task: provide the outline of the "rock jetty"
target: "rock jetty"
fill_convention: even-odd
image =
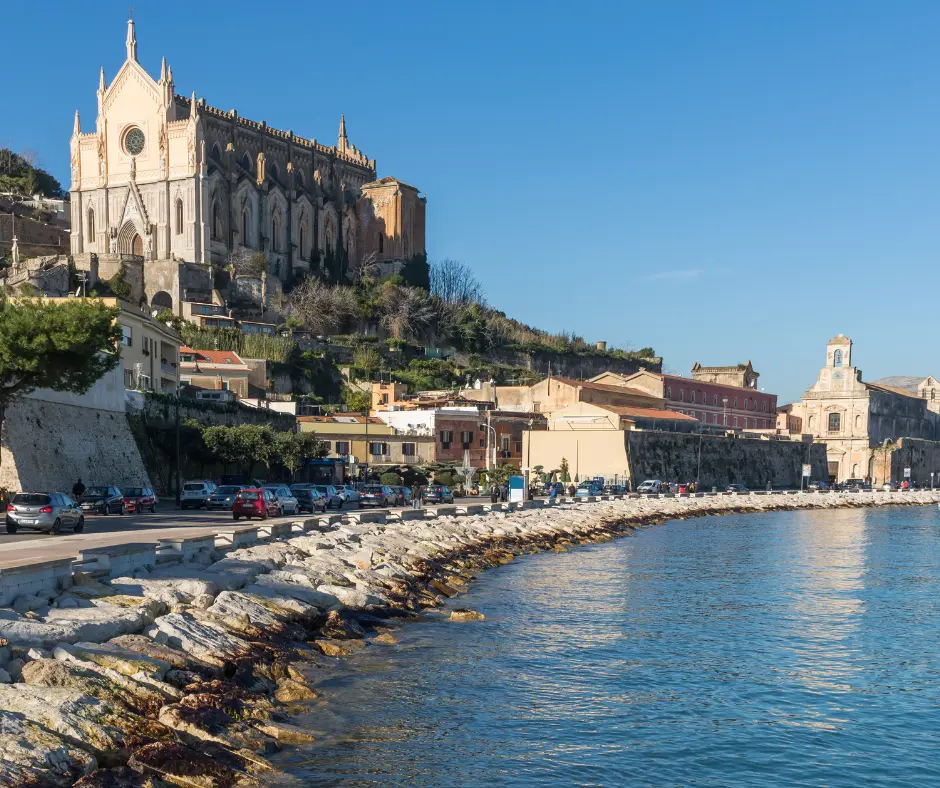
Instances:
[[[623,499],[391,522],[327,524],[327,520],[297,523],[297,533],[254,546],[213,553],[196,563],[177,564],[108,581],[77,573],[74,586],[52,597],[24,596],[0,614],[0,787],[79,786],[83,788],[213,788],[298,785],[291,777],[277,773],[265,757],[279,748],[313,741],[317,734],[292,722],[315,704],[329,703],[316,687],[330,661],[396,641],[389,622],[415,617],[460,595],[479,571],[506,563],[521,554],[607,540],[670,519],[788,509],[936,503],[940,496],[927,492],[880,494],[775,494]],[[484,616],[455,604],[449,619],[473,623]]]

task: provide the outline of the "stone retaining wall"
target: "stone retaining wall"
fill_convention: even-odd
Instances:
[[[763,489],[769,481],[774,488],[800,487],[802,465],[807,462],[813,465],[813,479],[824,480],[828,477],[825,445],[790,441],[766,440],[648,431],[632,431],[627,433],[627,451],[631,477],[635,485],[646,479],[658,479],[666,481],[690,481],[698,478],[702,489],[736,483],[755,489]]]

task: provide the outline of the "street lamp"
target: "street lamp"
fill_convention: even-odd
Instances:
[[[495,466],[495,455],[497,438],[495,429],[490,425],[491,413],[488,409],[487,414],[487,422],[484,426],[488,430],[487,434],[486,465],[486,470],[491,470],[491,464]],[[490,446],[490,434],[492,434],[492,453]]]

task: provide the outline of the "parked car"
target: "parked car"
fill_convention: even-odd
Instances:
[[[182,486],[180,497],[180,501],[181,509],[194,508],[208,508],[208,502],[211,495],[217,488],[215,484],[209,481],[201,480],[186,481]]]
[[[121,489],[125,504],[125,511],[134,511],[138,512],[149,511],[155,514],[157,498],[152,488],[146,487],[127,487]]]
[[[343,499],[344,503],[358,503],[360,498],[359,491],[351,485],[344,485],[337,488],[340,495]]]
[[[863,479],[855,478],[851,478],[843,482],[839,489],[851,491],[870,491],[872,486]]]
[[[335,485],[314,485],[314,488],[326,499],[326,508],[334,508],[341,509],[343,505],[344,501]]]
[[[638,486],[636,491],[639,493],[643,493],[647,494],[659,492],[663,484],[661,480],[657,480],[645,480]]]
[[[93,486],[87,488],[80,497],[78,503],[82,513],[96,513],[104,515],[112,513],[121,514],[124,510],[124,501],[123,496],[119,488],[115,486]]]
[[[811,491],[827,491],[830,489],[828,484],[823,481],[810,481],[807,486],[807,489]]]
[[[278,515],[279,511],[279,503],[272,491],[260,488],[244,488],[237,493],[233,505],[233,518],[236,522],[243,517],[250,519],[256,517],[263,520]]]
[[[583,483],[578,486],[575,495],[577,497],[587,497],[596,496],[601,494],[601,488],[593,483]]]
[[[626,487],[622,485],[607,485],[604,489],[604,493],[608,494],[620,495],[628,493]]]
[[[425,487],[422,496],[422,500],[426,503],[439,504],[454,503],[454,497],[450,488],[446,486],[437,484],[432,484]]]
[[[413,495],[410,487],[404,486],[392,485],[391,488],[396,496],[396,505],[401,506],[410,506],[413,500]]]
[[[58,534],[65,528],[71,529],[75,534],[84,530],[84,515],[72,497],[64,493],[22,492],[15,495],[6,510],[6,532],[14,535],[19,529],[24,528]]]
[[[231,510],[234,504],[235,497],[239,491],[246,488],[246,485],[225,485],[217,487],[211,494],[207,500],[206,508],[209,510]]]
[[[278,502],[279,510],[279,515],[289,514],[293,515],[297,514],[298,508],[298,501],[289,488],[285,485],[265,485],[262,489],[271,491],[275,496]]]
[[[393,506],[397,504],[398,500],[398,495],[392,487],[387,485],[367,485],[361,490],[359,503],[361,507],[371,506],[380,507]]]
[[[298,503],[298,512],[308,512],[313,515],[316,510],[325,511],[326,507],[326,499],[316,489],[311,486],[302,486],[300,487],[292,487],[291,491]]]
[[[749,491],[746,486],[742,484],[729,484],[726,486],[724,491],[728,493],[741,493]]]

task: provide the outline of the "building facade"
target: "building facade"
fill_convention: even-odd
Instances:
[[[238,398],[247,398],[249,394],[249,382],[250,368],[240,356],[233,351],[195,350],[185,346],[180,346],[180,382],[202,389],[213,391],[231,391]]]
[[[754,389],[757,377],[748,363],[737,368],[693,368],[693,376],[697,371],[703,379],[689,378],[644,370],[629,376],[608,372],[595,377],[592,382],[623,386],[645,392],[654,397],[661,398],[666,408],[691,416],[703,424],[727,429],[750,430],[771,430],[775,428],[776,418],[777,396]],[[707,378],[733,378],[734,373],[721,370],[741,370],[738,380],[744,382],[751,381],[751,385],[741,386],[720,382],[713,382]]]
[[[164,59],[158,80],[151,77],[138,61],[135,24],[128,21],[125,61],[109,85],[102,68],[97,93],[95,131],[83,132],[77,111],[71,141],[71,250],[79,267],[88,267],[91,254],[106,262],[126,256],[145,260],[145,289],[148,303],[158,308],[171,308],[178,313],[187,288],[205,291],[205,284],[189,270],[181,273],[180,264],[225,263],[240,253],[264,253],[271,275],[286,280],[297,274],[328,269],[339,277],[367,254],[376,262],[410,258],[424,253],[425,198],[415,188],[389,177],[376,182],[376,163],[350,142],[343,117],[335,145],[327,145],[209,105],[204,99],[177,94],[172,70]]]
[[[817,381],[803,396],[801,414],[803,431],[826,444],[829,478],[838,481],[853,478],[869,478],[876,484],[885,480],[880,477],[875,455],[902,438],[909,438],[933,441],[940,439],[940,414],[928,407],[930,386],[911,389],[878,382],[867,383],[862,380],[862,371],[852,364],[853,342],[840,333],[826,344],[826,364],[820,371]],[[920,378],[927,382],[933,378]]]

